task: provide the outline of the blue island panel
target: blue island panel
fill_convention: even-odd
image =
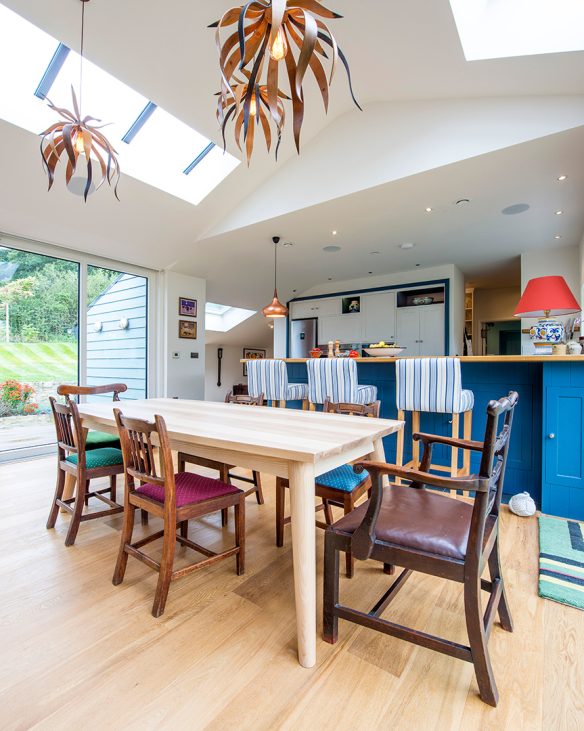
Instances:
[[[515,413],[505,484],[505,494],[507,498],[516,493],[528,491],[539,506],[542,501],[542,363],[517,362],[509,363],[501,362],[491,363],[462,361],[463,388],[474,391],[475,401],[473,412],[472,439],[483,440],[486,420],[486,410],[489,400],[500,398],[515,389],[519,394],[519,403]],[[372,358],[370,362],[358,362],[359,384],[377,386],[382,418],[397,418],[395,393],[396,385],[395,367],[393,363],[381,363]],[[448,436],[451,432],[451,416],[447,414],[423,414],[421,416],[421,431]],[[289,381],[295,383],[307,383],[307,372],[305,363],[288,363]],[[396,435],[390,435],[384,439],[387,462],[394,462],[396,454]],[[444,447],[435,447],[433,462],[446,465],[450,465],[450,450]],[[411,457],[411,418],[407,418],[404,461]],[[471,458],[471,471],[477,471],[479,466],[479,455],[473,454]],[[460,437],[463,428],[461,418]]]

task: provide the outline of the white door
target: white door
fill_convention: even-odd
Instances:
[[[445,355],[445,310],[444,305],[440,304],[419,307],[420,326],[419,335],[420,337],[419,350],[420,355],[427,356]]]
[[[395,292],[384,292],[373,294],[365,295],[361,297],[361,314],[363,322],[363,341],[366,345],[383,340],[386,342],[390,342],[394,340],[396,336],[396,297]]]
[[[397,345],[406,348],[401,356],[418,356],[420,353],[420,318],[419,307],[396,308],[396,335]]]

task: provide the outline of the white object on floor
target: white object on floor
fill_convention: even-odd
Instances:
[[[513,496],[509,502],[509,509],[515,514],[521,517],[528,517],[534,515],[536,511],[536,506],[534,501],[528,492],[523,492]]]

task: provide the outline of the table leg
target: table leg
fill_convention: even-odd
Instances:
[[[313,465],[304,463],[291,463],[289,469],[294,577],[299,662],[303,667],[310,668],[316,664],[316,548],[315,544],[314,489],[315,474]]]
[[[374,450],[372,456],[373,461],[385,463],[386,461],[383,439],[380,438],[374,441]],[[383,484],[386,487],[389,483],[389,479],[387,475],[382,478]]]

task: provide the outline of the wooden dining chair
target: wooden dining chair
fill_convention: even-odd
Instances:
[[[124,417],[120,409],[113,409],[121,440],[125,471],[125,492],[124,521],[118,557],[112,583],[118,586],[124,579],[128,556],[134,556],[159,573],[152,611],[153,616],[160,617],[164,611],[171,581],[235,554],[237,575],[244,574],[245,532],[245,496],[243,491],[227,483],[192,473],[180,472],[175,474],[165,420],[157,414],[152,422]],[[188,521],[222,510],[235,506],[235,546],[218,553],[188,539]],[[132,543],[135,508],[140,508],[163,520],[163,530]],[[204,560],[176,570],[173,568],[176,542],[206,556]],[[139,549],[158,538],[163,538],[162,559],[157,561]],[[158,474],[154,454],[153,435],[159,445],[160,474]]]
[[[332,470],[316,478],[315,487],[315,495],[322,500],[321,504],[316,506],[316,511],[324,510],[325,522],[316,521],[317,526],[325,529],[333,523],[332,506],[343,507],[345,516],[353,510],[359,501],[371,488],[371,479],[366,471],[356,475],[351,464],[347,464]],[[325,401],[323,408],[325,412],[375,418],[379,418],[381,401],[377,401],[368,405],[344,403],[333,403],[329,401]],[[291,522],[291,517],[285,517],[285,497],[289,482],[286,478],[276,478],[276,545],[281,548],[284,544],[284,527]],[[349,550],[346,555],[346,577],[351,578],[354,573],[354,560]]]
[[[127,391],[127,385],[122,383],[113,383],[109,384],[97,386],[60,385],[57,389],[58,395],[64,396],[67,401],[72,400],[77,400],[73,397],[92,395],[107,395],[112,394],[112,399],[115,403],[120,401],[119,395]],[[117,435],[98,431],[90,430],[86,436],[86,449],[89,450],[106,447],[120,448],[120,443]]]
[[[488,652],[488,642],[496,613],[504,630],[511,632],[513,628],[499,559],[499,513],[514,412],[518,399],[516,392],[488,404],[485,436],[482,442],[423,434],[414,437],[425,446],[419,471],[382,463],[364,462],[356,465],[356,469],[365,469],[372,475],[372,499],[327,529],[325,541],[324,594],[324,639],[331,643],[337,642],[339,617],[352,622],[445,654],[473,663],[481,699],[489,705],[497,706],[498,693]],[[464,584],[465,615],[469,641],[468,646],[382,619],[381,615],[400,590],[414,570]],[[403,571],[368,613],[339,603],[339,552],[351,551],[358,560],[372,559],[388,565],[403,567]],[[481,460],[478,474],[458,477],[439,477],[428,472],[434,444],[479,452]],[[461,490],[474,494],[474,503],[458,500],[426,487]],[[381,487],[384,474],[408,480],[409,484]],[[483,616],[481,604],[481,589],[490,596]],[[482,574],[488,563],[490,579],[483,579]],[[504,424],[499,431],[500,416]]]
[[[218,461],[188,454],[183,452],[178,452],[177,463],[179,472],[184,472],[186,468],[186,463],[195,464],[210,469],[215,470],[219,472],[219,479],[230,484],[235,480],[253,485],[245,493],[246,497],[250,495],[255,494],[258,505],[264,505],[264,499],[261,481],[261,474],[257,471],[252,471],[252,477],[243,476],[230,472],[236,466],[232,465],[228,465]],[[230,391],[225,398],[225,403],[230,403],[251,406],[263,406],[264,394],[260,394],[256,397],[241,394],[235,395]],[[228,519],[228,512],[226,508],[222,513],[222,526],[227,525]]]
[[[56,428],[58,457],[57,464],[57,484],[47,524],[48,529],[54,528],[60,507],[71,514],[71,520],[65,542],[65,546],[72,546],[75,542],[80,523],[116,514],[123,511],[123,506],[116,502],[116,476],[124,471],[122,453],[119,449],[108,447],[98,448],[88,451],[85,444],[85,432],[82,426],[76,403],[72,400],[60,405],[53,396],[49,398]],[[96,498],[109,505],[109,509],[83,514],[83,507],[88,504],[90,498]],[[77,487],[75,496],[63,499],[66,474],[72,474],[76,479]],[[109,487],[92,491],[89,488],[91,480],[109,476]],[[109,498],[104,495],[109,492]]]

